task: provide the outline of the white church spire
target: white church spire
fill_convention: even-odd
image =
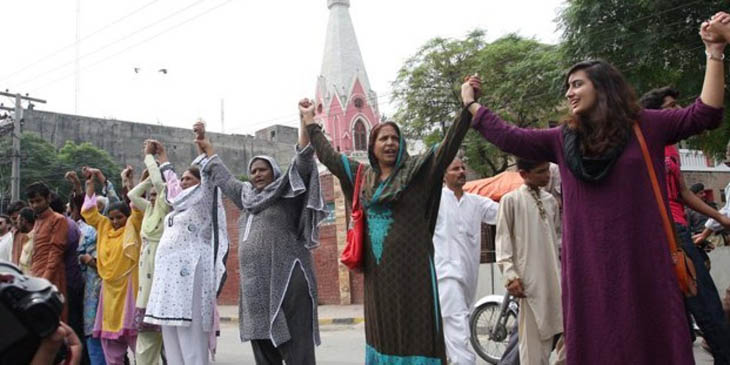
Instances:
[[[371,128],[378,124],[380,118],[377,103],[377,96],[371,88],[349,12],[350,0],[327,0],[327,5],[330,13],[327,27],[326,40],[321,71],[317,84],[316,96],[317,118],[325,123],[325,131],[337,150],[348,153],[355,151],[365,151],[367,147],[367,136]]]

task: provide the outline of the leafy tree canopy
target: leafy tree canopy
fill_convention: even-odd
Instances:
[[[678,0],[570,0],[557,19],[563,34],[562,47],[566,60],[570,63],[590,58],[601,58],[615,65],[627,77],[639,95],[654,88],[670,85],[675,87],[682,93],[680,102],[686,105],[693,102],[700,93],[704,76],[705,62],[704,46],[698,34],[700,24],[719,10],[727,8],[727,2],[718,0],[684,1]],[[730,135],[729,123],[724,123],[722,127],[691,140],[692,145],[715,155],[724,153],[725,145]]]
[[[41,181],[47,184],[51,189],[65,198],[69,194],[71,187],[64,179],[65,173],[70,170],[75,170],[81,177],[81,167],[85,165],[101,169],[105,176],[118,187],[120,186],[120,176],[121,168],[106,151],[100,149],[87,142],[79,144],[68,141],[58,152],[54,146],[34,133],[23,133],[21,139],[21,176],[20,191],[21,199],[25,199],[24,188],[34,182]],[[6,157],[0,167],[0,200],[10,200],[10,188],[12,145],[10,138],[4,138],[0,143],[0,152]]]
[[[535,40],[510,34],[490,43],[485,41],[485,30],[474,30],[463,39],[436,38],[429,41],[412,57],[405,62],[393,84],[393,100],[399,104],[394,119],[403,125],[404,133],[410,137],[422,139],[429,146],[442,139],[448,127],[461,109],[460,86],[466,75],[478,73],[483,80],[483,94],[480,101],[508,120],[522,127],[546,127],[549,121],[559,118],[558,107],[562,98],[561,84],[564,68],[559,47],[540,43]],[[509,164],[508,156],[471,130],[464,141],[465,154],[470,166],[483,176],[490,176],[505,170]]]

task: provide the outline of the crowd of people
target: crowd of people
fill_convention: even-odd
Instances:
[[[367,364],[475,364],[476,357],[469,347],[469,312],[476,295],[482,223],[495,224],[497,259],[507,291],[519,300],[518,336],[520,364],[548,364],[553,350],[556,364],[693,364],[691,318],[697,323],[716,364],[730,364],[730,329],[702,246],[711,233],[730,228],[730,202],[718,212],[699,197],[702,187],[686,188],[675,143],[721,124],[724,104],[724,49],[730,37],[730,14],[718,13],[700,27],[700,36],[706,47],[706,73],[700,96],[685,109],[677,105],[678,93],[670,87],[652,90],[639,99],[618,70],[604,60],[579,62],[566,73],[565,85],[570,114],[561,125],[545,129],[521,129],[510,124],[478,101],[483,86],[478,76],[468,76],[460,89],[464,108],[439,144],[411,157],[398,124],[383,121],[371,129],[366,162],[335,151],[316,120],[315,105],[306,98],[298,103],[301,125],[293,159],[284,171],[272,156],[254,156],[248,164],[248,181],[241,181],[225,166],[200,121],[191,128],[199,155],[180,175],[169,161],[162,141],[146,140],[142,149],[145,169],[136,185],[131,167],[124,169],[120,193],[98,168],[80,166],[85,185],[74,170],[65,174],[73,189],[66,202],[41,181],[25,187],[26,201],[13,202],[0,218],[0,259],[16,263],[25,273],[49,280],[63,295],[62,325],[50,340],[68,339],[74,361],[90,364],[124,364],[131,350],[137,364],[207,364],[215,353],[218,318],[216,299],[225,281],[229,244],[222,198],[228,198],[241,212],[238,241],[240,340],[251,343],[256,364],[314,364],[319,338],[316,277],[311,251],[319,245],[319,224],[327,215],[315,157],[338,179],[347,201],[360,194],[366,222],[362,263]],[[457,153],[470,127],[502,150],[513,154],[523,185],[496,201],[464,192],[466,164]],[[675,275],[660,212],[665,209],[671,217],[679,244],[696,269],[697,292],[683,296]],[[652,192],[652,171],[662,187],[662,198]],[[360,191],[354,191],[358,177],[362,179]]]

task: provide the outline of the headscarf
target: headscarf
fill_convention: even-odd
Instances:
[[[221,189],[216,187],[214,191],[212,204],[209,208],[212,219],[210,224],[213,226],[210,245],[214,248],[213,256],[215,269],[215,279],[216,293],[219,295],[227,278],[226,265],[229,247],[228,237],[225,224],[226,220],[225,210],[223,205]],[[201,174],[202,178],[200,183],[182,190],[172,201],[166,197],[166,201],[170,204],[171,212],[167,215],[165,224],[174,224],[176,215],[195,206],[200,200],[204,198],[204,185],[212,184],[205,175]]]
[[[243,207],[249,214],[257,214],[274,204],[281,198],[294,198],[304,194],[304,203],[300,214],[298,231],[302,236],[306,248],[311,249],[319,246],[319,231],[316,226],[328,215],[320,187],[319,174],[314,159],[299,159],[295,155],[287,171],[283,174],[275,159],[269,156],[259,155],[253,157],[249,162],[249,171],[254,161],[261,160],[268,162],[271,167],[273,175],[273,181],[261,190],[254,189],[251,184],[250,189],[243,189],[241,198]],[[309,165],[300,167],[311,172],[307,181],[299,174],[298,164],[301,162]],[[309,153],[308,149],[313,148],[309,145],[297,154]]]
[[[141,240],[139,234],[134,225],[130,215],[127,219],[125,226],[119,229],[114,229],[109,221],[109,226],[107,231],[101,233],[106,233],[106,237],[97,236],[99,241],[106,239],[112,240],[121,237],[122,244],[121,247],[107,244],[98,245],[98,256],[107,258],[107,260],[99,260],[97,268],[100,277],[106,281],[113,282],[117,284],[124,282],[131,271],[136,269],[139,255],[139,249],[141,245]],[[94,206],[92,210],[97,209]]]
[[[397,201],[402,193],[427,161],[433,157],[438,145],[433,146],[426,153],[413,157],[408,154],[406,142],[396,123],[388,122],[387,124],[393,126],[399,136],[399,148],[397,157],[394,168],[388,178],[381,182],[379,181],[380,171],[379,165],[373,151],[374,147],[374,142],[368,147],[368,156],[370,167],[364,170],[364,182],[362,188],[363,203],[367,206],[374,204],[379,204]],[[374,140],[376,136],[370,135],[371,140]]]

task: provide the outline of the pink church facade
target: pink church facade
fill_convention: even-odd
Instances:
[[[379,121],[379,116],[377,112],[377,105],[372,105],[359,79],[356,78],[347,97],[344,101],[336,94],[327,98],[322,88],[318,88],[316,98],[317,118],[322,121],[326,132],[334,147],[339,151],[349,153],[356,151],[367,151],[367,141],[370,131]]]

